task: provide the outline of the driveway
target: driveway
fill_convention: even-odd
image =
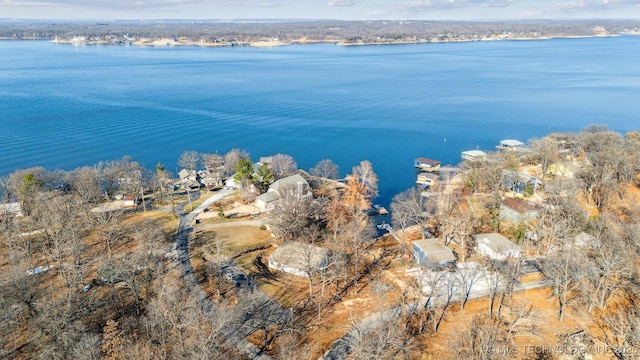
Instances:
[[[266,327],[265,324],[269,325],[285,320],[288,313],[277,304],[256,286],[250,284],[245,291],[240,291],[239,295],[244,297],[238,300],[242,305],[233,322],[239,326],[228,327],[224,333],[231,345],[235,347],[251,359],[266,360],[273,359],[265,354],[253,344],[246,340],[246,336],[259,329]],[[203,288],[200,284],[191,263],[188,244],[189,234],[193,231],[192,222],[198,213],[211,204],[234,192],[231,190],[221,190],[209,198],[190,213],[184,213],[184,206],[189,204],[189,200],[177,206],[177,213],[180,217],[177,231],[175,248],[177,253],[175,260],[179,266],[184,283],[196,299],[203,312],[208,313],[216,306],[207,295]],[[199,198],[199,193],[193,193],[190,202]],[[234,263],[236,273],[243,272]]]

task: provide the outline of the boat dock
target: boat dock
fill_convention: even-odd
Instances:
[[[368,212],[368,213],[370,216],[382,215],[388,215],[388,210],[380,205],[376,204],[372,206],[372,207]]]

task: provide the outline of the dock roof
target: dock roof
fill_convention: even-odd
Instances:
[[[434,166],[439,164],[442,162],[435,160],[422,157],[420,157],[415,159],[416,161],[417,162]]]

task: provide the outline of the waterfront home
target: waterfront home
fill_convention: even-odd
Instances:
[[[441,163],[440,161],[430,159],[422,157],[415,159],[414,165],[415,167],[423,170],[424,171],[437,171],[440,169]]]
[[[268,262],[268,267],[280,271],[303,277],[308,277],[319,271],[323,270],[327,267],[329,250],[316,246],[305,243],[294,241],[285,241],[270,255]]]
[[[472,162],[476,162],[480,160],[486,156],[486,152],[479,150],[470,150],[468,151],[462,151],[461,156],[462,160],[470,161]]]
[[[504,260],[508,258],[519,258],[522,252],[521,248],[505,237],[498,233],[487,233],[483,234],[479,234],[475,235],[476,243],[476,251],[482,255],[495,260]]]
[[[312,196],[307,182],[300,174],[296,174],[279,180],[270,185],[267,192],[257,197],[255,201],[256,207],[262,211],[269,210],[274,208],[278,200],[280,200],[284,194],[284,190],[287,188],[295,188],[302,193],[304,197]]]
[[[526,149],[525,144],[522,142],[517,140],[511,139],[507,139],[505,140],[501,140],[497,146],[495,147],[499,150],[503,151],[507,150],[512,151],[522,151]]]
[[[414,257],[416,262],[420,265],[426,267],[445,267],[456,263],[456,257],[451,249],[443,244],[436,238],[432,238],[430,239],[418,240],[413,242]]]
[[[424,188],[431,187],[438,181],[439,176],[435,174],[428,172],[420,172],[422,173],[418,174],[416,183]]]

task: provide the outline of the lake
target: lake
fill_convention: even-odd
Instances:
[[[182,150],[225,153],[234,146],[249,151],[253,160],[280,152],[292,155],[306,171],[324,157],[337,163],[343,176],[363,159],[371,160],[380,180],[380,202],[387,205],[391,197],[415,184],[414,158],[423,156],[454,164],[459,163],[461,151],[476,149],[492,150],[500,139],[513,138],[523,141],[555,131],[576,131],[591,124],[605,124],[617,131],[638,130],[640,115],[640,37],[624,36],[609,38],[597,38],[345,47],[328,44],[283,46],[272,48],[210,48],[184,47],[168,48],[58,45],[40,41],[0,41],[0,175],[31,166],[68,169],[129,155],[151,169],[160,161],[172,171]]]

